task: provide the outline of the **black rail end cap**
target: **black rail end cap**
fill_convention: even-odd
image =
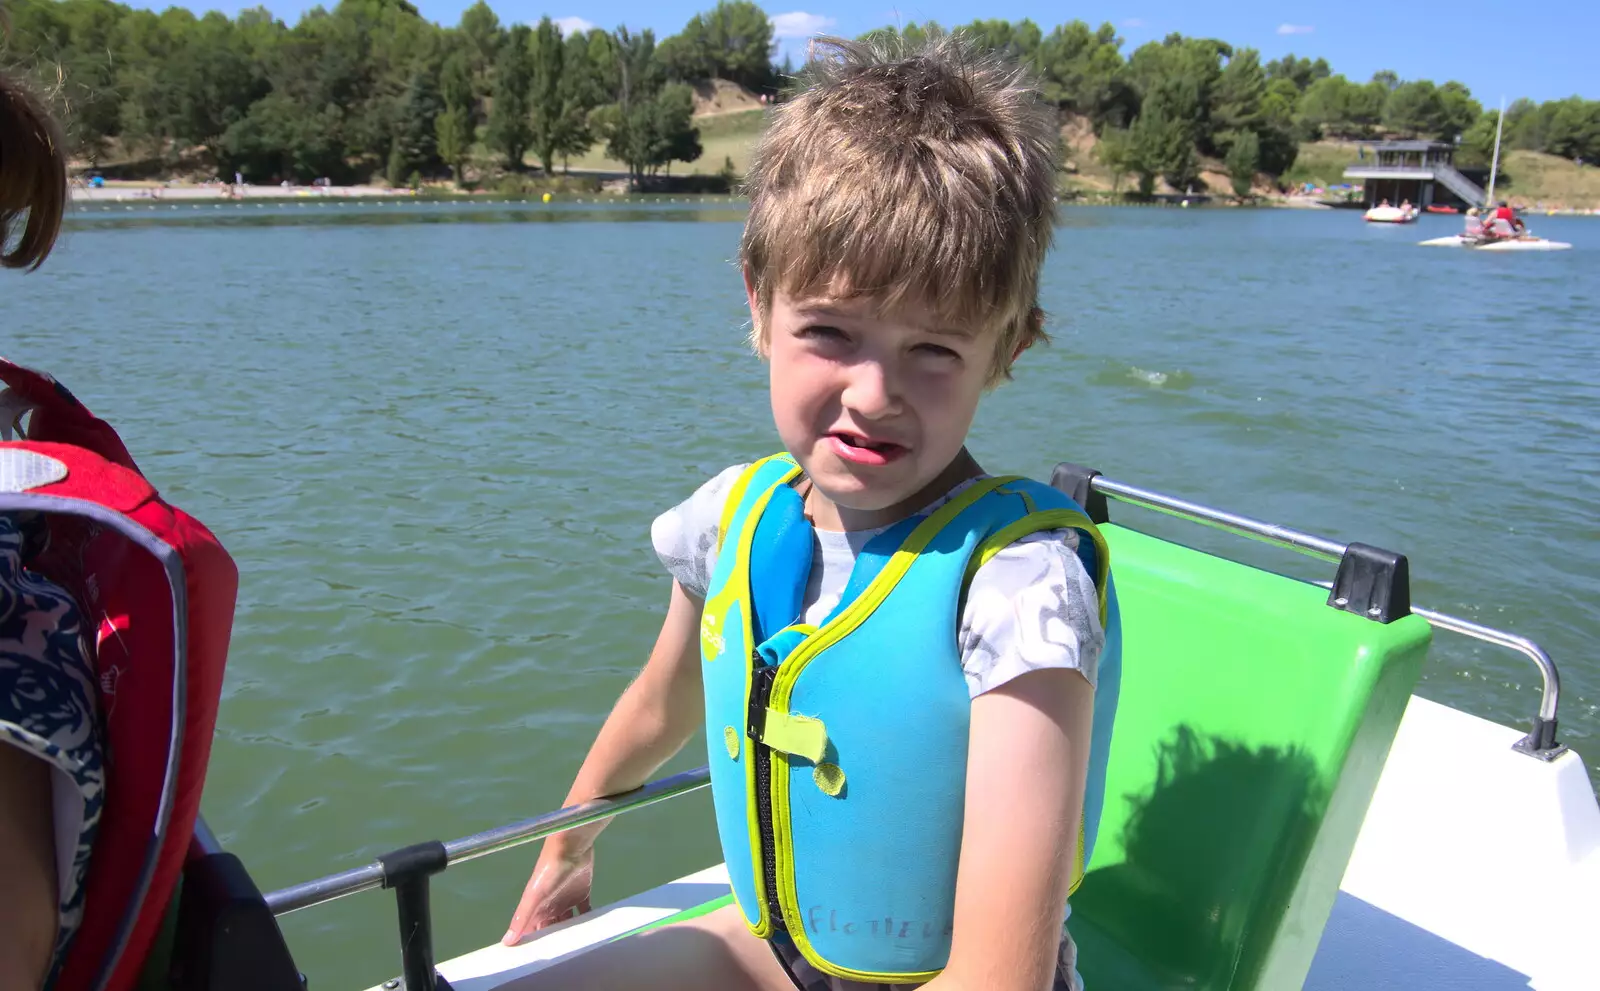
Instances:
[[[1328,606],[1386,624],[1410,614],[1409,565],[1405,555],[1360,543],[1350,543],[1339,563],[1335,579],[1327,601]]]

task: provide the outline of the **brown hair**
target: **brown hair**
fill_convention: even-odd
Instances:
[[[20,82],[0,71],[0,268],[37,268],[49,254],[59,234],[67,193],[64,145],[60,129],[44,107]],[[0,34],[7,29],[3,8],[0,8]]]
[[[1052,239],[1059,138],[1055,116],[1024,71],[978,49],[957,33],[912,48],[897,38],[855,42],[829,38],[815,42],[805,91],[776,110],[754,154],[746,180],[750,209],[740,246],[740,260],[749,271],[763,318],[776,291],[802,296],[849,294],[875,296],[886,310],[908,301],[926,306],[944,323],[995,333],[992,382],[1007,377],[1014,353],[1044,338],[1037,298],[1039,271]],[[756,350],[765,349],[764,318],[750,332]]]

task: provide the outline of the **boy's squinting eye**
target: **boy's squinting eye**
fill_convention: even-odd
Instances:
[[[961,359],[961,354],[947,347],[940,345],[928,343],[922,343],[915,346],[917,352],[944,359]]]
[[[841,341],[846,339],[847,335],[840,329],[832,326],[816,324],[804,326],[800,331],[800,337],[826,341]]]

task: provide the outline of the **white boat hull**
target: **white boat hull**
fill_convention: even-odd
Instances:
[[[1416,210],[1403,210],[1397,207],[1374,207],[1367,210],[1364,214],[1364,220],[1370,223],[1379,223],[1402,224],[1416,221],[1418,214]]]
[[[1522,733],[1414,696],[1402,721],[1304,986],[1305,991],[1412,991],[1416,989],[1472,989],[1476,991],[1596,991],[1600,978],[1600,809],[1580,757],[1570,751],[1548,763],[1510,749]],[[486,991],[636,929],[728,894],[727,872],[720,864],[559,925],[515,948],[492,945],[438,965],[456,991]]]
[[[1549,240],[1532,236],[1482,243],[1462,235],[1450,235],[1452,236],[1429,239],[1418,243],[1423,246],[1467,247],[1477,251],[1498,252],[1550,251],[1571,249],[1570,243]]]

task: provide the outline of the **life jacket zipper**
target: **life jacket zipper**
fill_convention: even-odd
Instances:
[[[771,796],[771,749],[761,742],[767,710],[778,669],[776,665],[759,665],[753,671],[748,718],[748,732],[752,740],[755,765],[757,816],[765,901],[773,930],[786,930],[778,898]]]

